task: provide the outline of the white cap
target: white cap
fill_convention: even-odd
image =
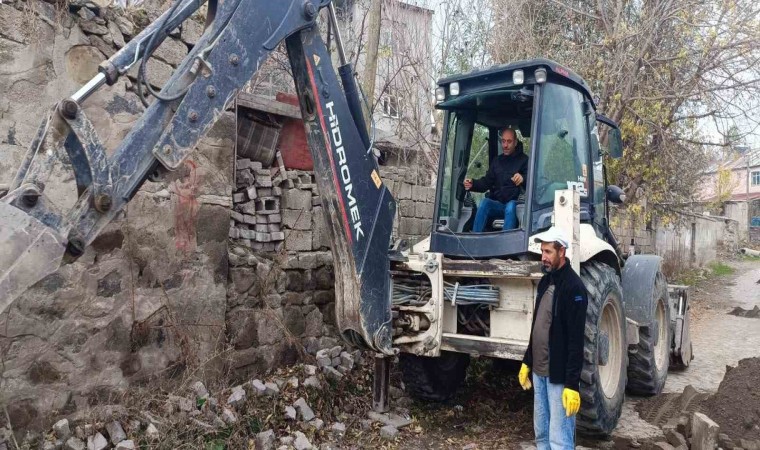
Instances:
[[[551,242],[555,242],[559,244],[565,248],[569,248],[569,242],[564,231],[556,226],[553,226],[546,231],[545,231],[534,236],[534,243]]]

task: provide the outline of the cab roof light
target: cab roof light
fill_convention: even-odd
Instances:
[[[524,82],[524,74],[523,70],[519,69],[521,70],[515,70],[512,75],[512,78],[513,84],[518,85],[522,85]]]
[[[449,87],[449,92],[451,96],[455,96],[459,95],[460,91],[460,87],[459,82],[452,82]]]
[[[545,68],[537,68],[534,74],[535,76],[535,81],[540,84],[545,83],[547,80],[547,72]]]
[[[445,100],[446,96],[445,89],[444,87],[437,87],[435,91],[435,94],[436,102],[439,103]]]

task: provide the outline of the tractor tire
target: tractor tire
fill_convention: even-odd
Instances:
[[[670,325],[670,310],[667,283],[663,274],[658,272],[653,289],[652,304],[653,312],[652,316],[654,320],[650,325],[641,327],[639,334],[639,342],[634,350],[629,353],[628,380],[627,390],[633,394],[648,396],[659,394],[663,389],[669,368],[671,340]]]
[[[598,261],[592,261],[581,266],[581,277],[588,292],[588,302],[584,338],[584,361],[580,382],[581,408],[577,417],[577,428],[579,433],[589,436],[609,436],[616,426],[622,411],[622,407],[625,396],[627,358],[626,323],[620,278],[612,267]]]
[[[405,353],[401,353],[399,358],[403,381],[407,392],[413,397],[420,400],[440,402],[447,400],[453,396],[466,377],[466,372],[470,362],[470,357],[466,354],[442,351],[440,357],[425,357]]]

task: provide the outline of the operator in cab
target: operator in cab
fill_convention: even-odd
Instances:
[[[475,180],[465,179],[463,184],[465,189],[477,192],[488,192],[487,197],[483,199],[478,207],[472,230],[474,232],[483,232],[490,221],[503,217],[504,221],[503,229],[516,229],[518,224],[516,211],[517,201],[527,174],[529,157],[522,151],[515,130],[510,128],[502,128],[499,133],[501,141],[502,153],[492,160],[484,177]]]

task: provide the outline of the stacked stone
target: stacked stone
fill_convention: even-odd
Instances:
[[[287,178],[293,188],[283,189],[283,201],[282,205],[283,225],[286,234],[285,239],[285,247],[288,252],[300,252],[316,250],[323,248],[329,248],[329,241],[326,237],[321,202],[315,181],[313,172],[292,170],[288,171]]]
[[[239,244],[257,251],[278,251],[282,249],[285,235],[281,228],[282,218],[280,207],[280,200],[283,192],[279,186],[281,178],[273,179],[270,169],[263,167],[261,162],[244,159],[237,159],[236,184],[237,191],[233,195],[234,209],[231,213],[231,219],[229,237]]]
[[[431,180],[428,173],[416,167],[403,167],[381,166],[381,178],[393,195],[397,202],[397,216],[394,222],[393,237],[409,239],[413,243],[428,236],[431,228],[435,201],[435,188],[430,186]]]

